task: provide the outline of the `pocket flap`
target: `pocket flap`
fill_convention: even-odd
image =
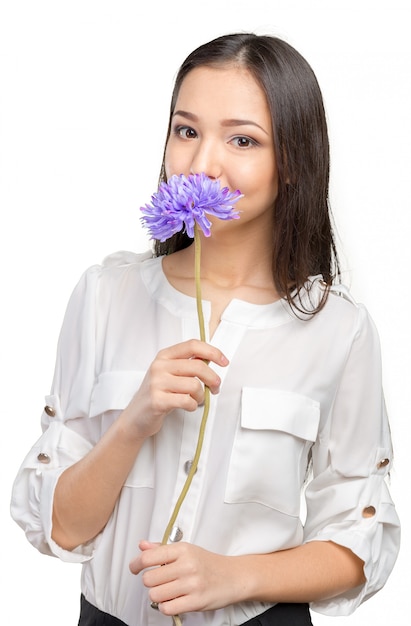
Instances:
[[[256,430],[275,430],[282,431],[312,442],[316,441],[320,417],[320,403],[308,397],[296,393],[272,389],[244,387],[242,393],[241,426],[245,428]]]
[[[90,404],[90,417],[94,417],[107,411],[112,410],[122,410],[128,405],[141,384],[145,375],[144,371],[130,370],[132,371],[120,371],[104,372],[99,375],[92,392]]]

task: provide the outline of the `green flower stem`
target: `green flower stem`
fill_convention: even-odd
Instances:
[[[205,430],[210,406],[210,389],[205,385],[203,412],[196,449],[192,464],[183,487],[163,536],[162,543],[164,546],[167,542],[183,502],[187,494],[194,476],[197,470],[199,460],[204,439]],[[200,268],[201,254],[201,241],[198,227],[196,223],[194,228],[195,264],[195,276],[196,298],[197,310],[200,334],[200,339],[205,342],[205,328],[201,294]],[[181,626],[181,619],[177,614],[173,619],[175,626]]]
[[[205,429],[209,411],[210,401],[210,394],[209,389],[205,386],[205,396],[203,410],[203,414],[200,426],[199,434],[195,453],[191,467],[179,497],[176,503],[172,514],[163,536],[162,543],[164,545],[166,544],[170,535],[180,509],[182,504],[191,484],[194,475],[197,469],[203,443],[204,439]]]
[[[196,472],[204,439],[205,429],[209,411],[210,401],[210,389],[205,385],[203,412],[196,449],[192,464],[184,485],[179,497],[176,503],[172,514],[163,536],[162,545],[166,544],[170,535],[182,504],[191,484],[193,477]],[[195,224],[194,231],[195,236],[194,240],[195,250],[195,276],[196,298],[200,335],[201,340],[205,342],[205,328],[201,294],[200,268],[201,254],[201,241],[197,224]]]
[[[199,228],[196,222],[194,228],[195,261],[195,277],[196,297],[197,311],[199,324],[200,338],[203,342],[206,339],[205,334],[205,327],[203,311],[202,305],[201,288],[201,272],[200,268],[201,264],[201,241]]]

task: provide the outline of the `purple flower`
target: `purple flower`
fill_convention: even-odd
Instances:
[[[167,183],[160,183],[158,191],[151,197],[151,204],[147,204],[141,208],[143,215],[141,222],[149,231],[152,239],[156,239],[162,242],[184,229],[190,238],[194,238],[194,226],[196,222],[206,236],[210,236],[211,223],[205,214],[216,216],[221,220],[238,219],[240,214],[232,206],[244,195],[238,190],[231,193],[228,187],[221,188],[218,180],[212,180],[203,173],[190,175],[189,177],[173,175]]]

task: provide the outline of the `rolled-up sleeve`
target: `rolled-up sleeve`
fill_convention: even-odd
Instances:
[[[57,556],[65,561],[82,562],[92,557],[93,542],[70,551],[63,550],[52,539],[52,516],[54,492],[58,479],[65,469],[79,460],[91,450],[93,444],[87,417],[95,375],[96,301],[96,291],[100,270],[100,266],[93,266],[82,276],[73,293],[68,304],[59,339],[54,379],[50,395],[46,396],[41,421],[43,434],[24,459],[13,485],[11,503],[11,516],[25,531],[27,539],[42,553]]]
[[[380,345],[375,327],[364,307],[359,306],[351,344],[348,350],[340,383],[329,414],[324,421],[317,441],[313,448],[313,479],[306,488],[307,517],[305,528],[305,541],[331,541],[350,549],[364,561],[365,584],[346,593],[326,601],[313,603],[312,608],[318,612],[330,615],[349,615],[363,602],[383,587],[396,561],[400,540],[400,524],[386,484],[393,464],[393,453],[389,426],[382,389]]]

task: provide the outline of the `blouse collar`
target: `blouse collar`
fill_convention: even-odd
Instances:
[[[286,300],[282,299],[266,304],[254,304],[234,297],[229,303],[221,316],[221,320],[231,323],[243,325],[254,328],[265,328],[274,327],[297,319]],[[162,262],[162,257],[156,257],[144,261],[141,266],[142,278],[147,289],[154,299],[175,315],[182,317],[197,318],[197,311],[195,298],[179,291],[171,285],[163,271]],[[212,309],[209,301],[203,300],[203,309],[204,315],[208,320]]]

